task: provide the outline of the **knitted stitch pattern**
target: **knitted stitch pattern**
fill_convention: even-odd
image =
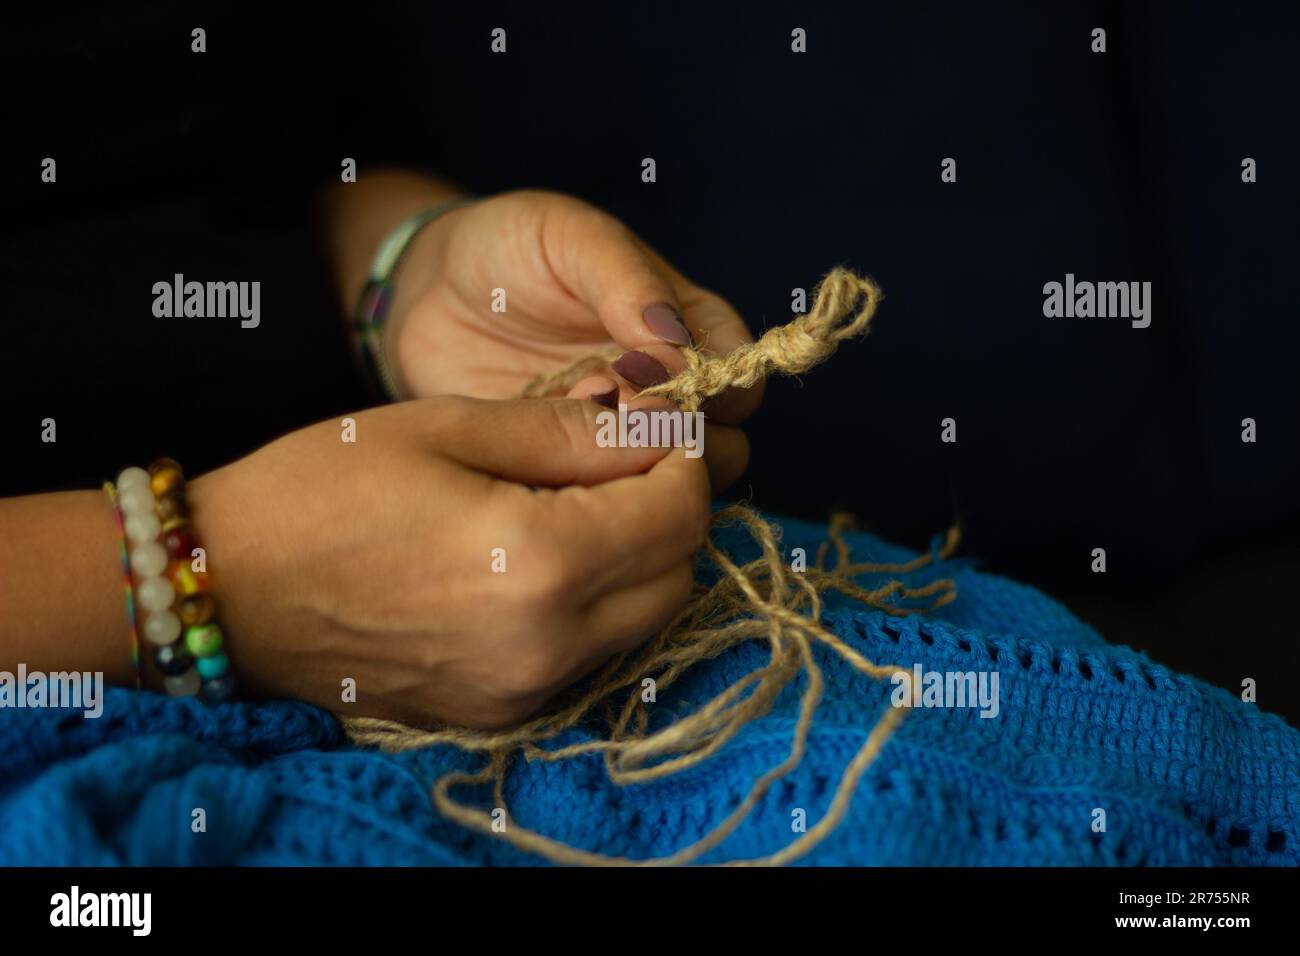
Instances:
[[[1255,706],[1104,640],[1051,599],[1028,587],[975,570],[969,561],[949,559],[906,578],[912,584],[950,576],[958,583],[958,600],[925,617],[896,618],[831,596],[824,620],[870,660],[942,672],[998,671],[998,716],[984,719],[977,708],[913,708],[861,780],[844,823],[800,863],[865,865],[1297,865],[1300,861],[1300,733]],[[0,865],[383,865],[528,864],[538,862],[500,841],[469,832],[439,816],[429,803],[428,786],[450,768],[475,769],[481,758],[443,746],[392,756],[351,748],[331,714],[299,702],[206,704],[113,688],[98,720],[68,710],[0,709]],[[511,814],[523,824],[580,848],[637,858],[664,855],[704,835],[741,800],[757,776],[786,757],[802,678],[715,757],[677,775],[621,789],[608,783],[600,757],[513,765],[505,788]],[[788,844],[801,809],[809,827],[824,813],[840,774],[890,700],[893,685],[865,677],[819,649],[827,684],[803,760],[704,863],[763,856]],[[745,646],[700,664],[660,696],[652,711],[665,724],[766,661],[759,647]],[[904,561],[912,554],[869,535],[850,534],[855,561]],[[814,554],[824,529],[785,520],[784,545]],[[715,540],[742,560],[755,556],[742,537],[723,533]],[[191,832],[194,809],[205,810],[206,833]],[[460,792],[490,808],[491,795]],[[1097,809],[1105,812],[1105,832],[1094,830]]]

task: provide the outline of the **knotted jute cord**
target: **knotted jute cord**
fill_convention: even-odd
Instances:
[[[641,396],[661,395],[685,411],[696,412],[703,401],[733,387],[748,388],[775,371],[799,376],[831,356],[841,341],[864,334],[883,295],[872,279],[862,278],[843,268],[836,268],[824,278],[819,286],[811,309],[787,324],[767,330],[756,342],[743,344],[723,357],[695,349],[682,350],[688,367],[666,382],[639,392]],[[563,394],[585,376],[602,369],[621,354],[621,349],[590,355],[557,372],[533,379],[520,394],[521,399]]]
[[[740,566],[708,540],[704,553],[720,573],[712,585],[697,584],[686,607],[662,632],[637,650],[620,655],[540,716],[507,731],[489,732],[454,728],[423,730],[376,718],[343,718],[344,727],[353,742],[393,752],[446,744],[485,755],[484,766],[477,772],[450,771],[435,782],[432,794],[436,809],[459,824],[560,864],[665,866],[691,863],[723,842],[739,826],[775,782],[800,764],[825,682],[812,648],[823,643],[859,672],[879,679],[901,674],[910,689],[911,671],[870,661],[822,625],[823,594],[835,591],[895,617],[931,610],[955,599],[955,582],[945,578],[914,588],[897,579],[870,590],[853,580],[863,574],[911,574],[931,564],[937,556],[929,552],[903,564],[853,563],[844,533],[851,525],[846,515],[835,515],[812,568],[795,572],[782,557],[780,530],[747,506],[735,505],[714,513],[713,527],[740,524],[759,546],[759,558]],[[599,753],[612,783],[626,785],[661,779],[706,761],[754,719],[764,716],[802,671],[807,674],[788,755],[756,780],[745,797],[708,835],[670,855],[641,861],[578,849],[526,828],[510,817],[503,794],[511,759],[557,762]],[[687,368],[672,380],[640,394],[662,394],[689,412],[730,386],[751,386],[775,370],[797,376],[830,356],[841,341],[864,333],[881,297],[875,283],[838,268],[825,277],[809,312],[722,357],[685,349]],[[642,680],[653,677],[656,697],[693,666],[748,641],[767,642],[770,658],[693,712],[656,731],[648,732],[651,704],[642,699]],[[840,824],[860,778],[903,718],[903,708],[887,707],[845,769],[825,815],[807,831],[770,856],[725,865],[782,865],[808,853]],[[608,360],[595,355],[562,372],[531,383],[524,398],[560,393]],[[505,812],[504,830],[489,811],[455,801],[453,788],[491,785],[495,807]],[[609,728],[606,738],[550,747],[543,745],[574,729],[590,730],[599,719]],[[937,554],[940,561],[954,553],[960,537],[954,526]],[[835,554],[834,567],[825,567],[831,548]]]

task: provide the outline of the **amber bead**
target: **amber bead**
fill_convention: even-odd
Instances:
[[[182,474],[182,470],[180,464],[174,459],[167,457],[163,457],[155,460],[148,466],[148,472],[151,478],[159,474],[166,472],[175,472],[178,476]]]
[[[183,487],[184,479],[179,467],[167,458],[150,466],[150,486],[156,498],[177,490]]]
[[[166,573],[174,588],[178,597],[184,597],[201,593],[208,590],[208,576],[206,572],[195,572],[192,568],[192,560],[187,558],[183,560],[172,561],[168,566]]]
[[[193,550],[196,546],[196,541],[188,525],[181,525],[163,534],[162,544],[170,558],[176,560],[191,560]]]
[[[210,621],[215,613],[215,603],[209,595],[200,593],[183,597],[176,609],[182,623],[187,627],[204,624]]]
[[[185,519],[188,514],[187,505],[184,495],[179,491],[172,491],[157,497],[155,508],[158,516],[164,525],[175,518]]]

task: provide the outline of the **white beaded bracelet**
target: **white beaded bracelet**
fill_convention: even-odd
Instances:
[[[176,598],[174,586],[164,575],[169,559],[161,540],[162,523],[155,511],[156,502],[149,473],[141,467],[128,467],[117,477],[118,503],[124,517],[124,530],[130,545],[129,560],[131,570],[136,577],[135,588],[136,601],[145,614],[141,631],[146,640],[157,648],[173,645],[181,636],[182,624],[173,607]],[[197,668],[191,666],[182,673],[164,677],[166,691],[173,696],[193,696],[199,692],[201,681]]]

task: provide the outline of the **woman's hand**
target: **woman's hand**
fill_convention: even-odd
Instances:
[[[344,442],[341,422],[325,422],[291,433],[249,456],[189,483],[193,518],[207,550],[211,578],[235,674],[254,694],[299,697],[340,713],[481,727],[502,727],[528,716],[569,683],[661,629],[682,608],[692,586],[692,556],[707,534],[709,489],[703,463],[676,449],[597,447],[597,405],[583,401],[491,401],[446,397],[382,407],[356,414],[354,443]],[[347,678],[355,680],[356,704],[343,702]]]
[[[398,275],[398,295],[386,334],[387,360],[402,393],[417,397],[456,394],[487,398],[513,398],[536,376],[555,372],[596,351],[630,352],[577,383],[567,395],[617,405],[685,367],[680,347],[693,341],[705,350],[725,353],[753,339],[742,320],[725,301],[691,283],[614,218],[573,197],[537,191],[501,194],[445,213],[416,236]],[[719,396],[705,407],[711,425],[703,445],[714,483],[720,489],[738,478],[748,460],[745,436],[734,427],[755,411],[761,396],[761,385]]]

